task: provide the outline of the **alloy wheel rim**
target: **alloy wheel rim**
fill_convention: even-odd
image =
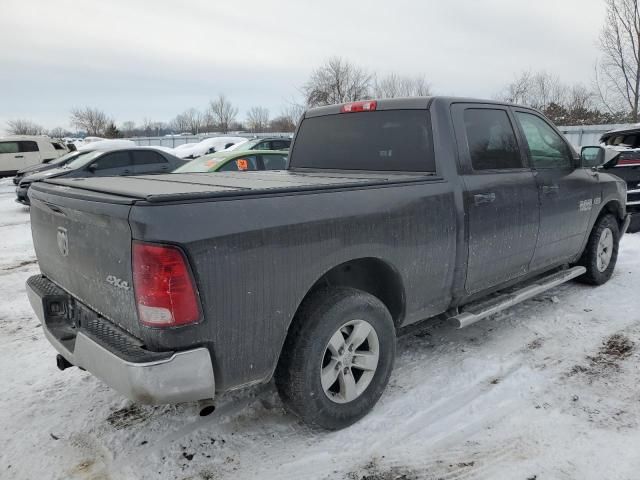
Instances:
[[[320,372],[321,385],[325,394],[331,401],[341,404],[348,403],[358,398],[367,388],[375,375],[379,363],[380,347],[376,331],[369,323],[363,320],[352,320],[342,325],[332,336],[326,346],[321,365]]]
[[[610,263],[612,257],[613,251],[613,235],[611,229],[605,228],[601,234],[598,242],[596,259],[597,267],[598,271],[603,272],[607,269]]]

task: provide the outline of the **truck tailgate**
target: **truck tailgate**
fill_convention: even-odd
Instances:
[[[139,332],[132,282],[131,259],[131,234],[128,217],[131,205],[119,198],[120,203],[111,203],[107,194],[100,200],[99,195],[93,194],[92,200],[80,199],[65,194],[66,189],[59,187],[43,188],[39,186],[31,189],[31,223],[34,245],[40,268],[44,275],[93,310],[135,335]]]

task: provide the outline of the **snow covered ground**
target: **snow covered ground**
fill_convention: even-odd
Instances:
[[[616,276],[606,285],[595,289],[572,282],[467,329],[457,330],[439,322],[400,338],[395,370],[386,393],[370,415],[344,431],[329,433],[310,430],[285,412],[271,385],[223,396],[213,416],[200,418],[194,404],[154,407],[133,405],[89,374],[76,369],[59,372],[54,364],[54,351],[47,342],[25,296],[24,281],[38,271],[30,235],[28,210],[13,202],[13,187],[7,179],[0,181],[0,479],[316,479],[382,480],[399,479],[459,479],[524,480],[530,479],[630,480],[640,478],[640,235],[628,235],[623,241]]]

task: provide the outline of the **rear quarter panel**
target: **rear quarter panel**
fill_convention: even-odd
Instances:
[[[184,248],[190,260],[199,289],[204,315],[202,324],[193,328],[159,331],[145,336],[147,342],[158,348],[188,347],[193,344],[207,344],[214,359],[217,386],[222,390],[268,379],[274,370],[291,321],[304,296],[321,276],[335,266],[353,259],[373,257],[383,260],[400,273],[406,301],[404,324],[428,317],[446,309],[451,300],[451,289],[456,253],[456,214],[451,186],[445,180],[437,180],[384,187],[249,198],[183,204],[137,205],[132,208],[130,222],[134,239],[177,243]]]

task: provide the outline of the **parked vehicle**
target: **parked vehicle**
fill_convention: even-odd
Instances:
[[[107,140],[101,139],[93,141],[81,146],[80,148],[72,151],[54,160],[49,161],[45,163],[33,165],[20,170],[16,174],[13,180],[14,185],[18,185],[22,178],[28,175],[56,168],[60,168],[76,158],[80,153],[99,150],[106,151],[121,148],[137,147],[134,142],[125,140]],[[161,147],[152,147],[158,149]]]
[[[226,149],[227,151],[240,150],[289,150],[292,141],[290,138],[276,137],[267,137],[265,138],[258,138],[250,139],[245,142],[238,143]]]
[[[627,194],[627,209],[631,216],[630,232],[635,232],[640,231],[640,127],[636,126],[635,127],[616,130],[605,133],[601,138],[602,144],[613,147],[621,152],[618,160],[610,165],[603,167],[626,181],[628,189]]]
[[[488,101],[437,97],[356,102],[307,110],[292,145],[287,171],[116,178],[50,179],[32,186],[31,227],[41,274],[27,280],[27,293],[45,334],[58,353],[58,367],[81,366],[138,403],[166,403],[212,399],[215,393],[268,381],[272,378],[286,407],[310,424],[336,430],[357,421],[373,407],[386,387],[394,361],[397,329],[442,314],[463,327],[575,277],[595,286],[606,282],[614,271],[620,238],[628,225],[625,182],[596,168],[610,159],[604,147],[586,147],[580,157],[555,127],[535,109]]]
[[[56,141],[44,136],[12,136],[0,138],[0,177],[15,175],[17,171],[26,167],[37,164],[47,163],[59,157],[68,153],[68,149],[64,143]]]
[[[26,205],[30,204],[28,192],[32,184],[45,179],[58,178],[65,178],[74,179],[86,177],[92,178],[110,176],[142,175],[147,174],[169,172],[184,164],[185,161],[163,151],[148,147],[132,147],[101,150],[81,150],[74,152],[75,156],[68,161],[61,165],[57,165],[53,168],[27,175],[21,178],[16,189],[17,202]]]
[[[203,155],[223,150],[238,143],[245,141],[245,137],[235,137],[225,136],[223,137],[215,137],[207,138],[197,143],[182,144],[176,147],[173,152],[177,157],[184,159],[190,159],[197,158]]]
[[[56,168],[60,168],[78,156],[79,152],[77,151],[72,151],[56,159],[48,161],[47,163],[36,164],[22,169],[17,172],[13,179],[14,185],[18,185],[20,181],[24,176]]]
[[[203,156],[193,160],[177,168],[174,173],[217,172],[273,170],[285,170],[287,167],[287,160],[288,152],[265,150],[250,150],[248,151],[223,151]]]

